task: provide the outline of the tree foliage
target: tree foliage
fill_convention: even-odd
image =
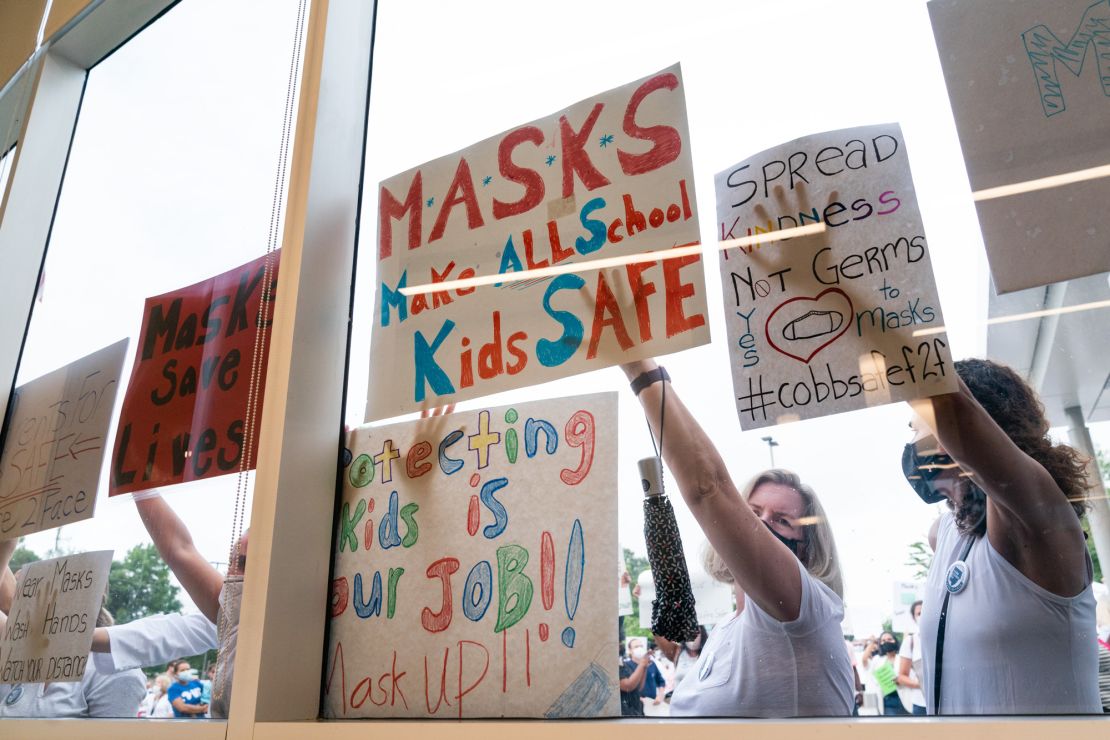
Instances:
[[[623,548],[623,557],[625,565],[631,577],[631,582],[633,589],[638,581],[638,577],[642,572],[650,570],[650,564],[647,558],[635,555],[631,549]],[[633,598],[632,603],[633,613],[624,618],[624,627],[626,636],[634,636],[651,637],[651,630],[640,627],[640,607],[638,598]]]
[[[914,568],[914,572],[913,576],[914,580],[924,580],[927,578],[933,557],[933,552],[926,542],[920,540],[911,543],[909,550],[909,556],[905,564]]]
[[[109,592],[106,606],[118,623],[126,623],[149,615],[178,612],[182,606],[177,597],[178,588],[170,582],[170,570],[158,554],[154,544],[133,546],[121,561],[112,561],[109,577]]]
[[[35,562],[41,559],[38,555],[23,545],[19,545],[15,550],[9,562],[9,566],[13,573],[18,572],[20,568],[29,563]]]

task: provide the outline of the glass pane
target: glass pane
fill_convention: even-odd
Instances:
[[[590,139],[509,146],[509,166],[491,154],[504,133],[681,62],[712,343],[661,358],[673,382],[649,374],[654,363],[636,362],[461,402],[454,416],[350,435],[335,555],[325,717],[550,716],[553,698],[536,689],[516,658],[558,673],[569,692],[584,664],[568,661],[562,595],[569,536],[555,532],[554,607],[540,599],[547,506],[559,485],[511,486],[505,496],[482,493],[488,474],[458,430],[505,462],[518,409],[540,400],[612,391],[619,394],[619,448],[610,492],[619,516],[612,532],[607,521],[586,522],[586,545],[614,538],[627,576],[615,584],[633,613],[595,637],[605,645],[598,692],[615,692],[619,676],[624,713],[662,716],[792,716],[907,715],[932,710],[938,672],[942,714],[1074,714],[1100,712],[1097,655],[1106,656],[1107,596],[1098,556],[1110,557],[1110,524],[1098,470],[1082,461],[1110,444],[1106,384],[1110,286],[1102,271],[1069,279],[1065,289],[1033,281],[1034,288],[999,295],[993,287],[950,96],[953,83],[983,93],[1021,75],[1035,91],[1029,56],[1014,33],[1015,52],[973,79],[952,82],[938,57],[930,10],[922,0],[830,4],[805,2],[682,7],[667,2],[561,6],[559,14],[521,15],[512,4],[389,4],[379,8],[347,423],[366,421],[367,387],[390,382],[414,356],[435,357],[444,376],[418,375],[409,409],[451,402],[462,377],[511,361],[505,342],[518,328],[529,337],[516,343],[534,361],[537,338],[557,340],[564,325],[548,302],[551,274],[515,285],[534,298],[532,311],[507,312],[508,287],[473,286],[432,296],[400,297],[398,279],[406,267],[409,288],[452,265],[451,279],[484,246],[496,259],[472,274],[521,271],[554,254],[543,229],[548,218],[568,235],[562,246],[591,238],[588,218],[578,210],[594,196],[609,239],[597,254],[575,253],[569,264],[616,254],[617,219],[634,219],[619,195],[632,178],[618,173],[611,191],[581,161],[560,179],[560,158],[586,151],[600,162],[605,138],[627,148],[635,129],[590,130]],[[650,573],[638,461],[660,443],[672,502],[705,632],[678,643],[652,639],[650,594],[662,587]],[[605,312],[551,298],[588,333],[601,327],[599,368],[637,350],[643,340],[630,276]],[[530,172],[546,183],[543,214],[531,221],[526,262],[520,221],[498,232],[492,197],[513,198],[530,191]],[[1060,84],[1091,85],[1086,104],[1104,116],[1106,102],[1089,61],[1076,82],[1078,62],[1061,51],[1088,3],[1053,27]],[[452,321],[440,341],[434,329],[404,336],[403,350],[371,346],[371,333],[425,311]],[[493,564],[499,520],[492,502],[504,498],[513,539],[532,557],[507,577],[480,567]],[[497,589],[520,575],[536,590],[515,630],[502,631]],[[1013,228],[1028,230],[1042,249],[1065,248],[1051,221],[999,200]],[[1086,225],[1093,210],[1063,190],[1045,191],[1054,218]],[[1072,141],[1060,171],[1105,164],[1088,160],[1106,143],[1088,138]],[[816,222],[824,232],[786,241],[718,243]],[[380,538],[405,535],[397,507],[420,506],[410,518],[426,527],[410,551]],[[619,615],[618,599],[583,599],[580,613]],[[417,677],[403,705],[386,680],[401,671]],[[568,109],[570,136],[589,128],[590,105]],[[428,523],[461,500],[454,526],[426,535]],[[948,600],[942,670],[937,670],[940,613]],[[989,19],[991,11],[970,3],[935,3]],[[367,377],[371,353],[388,359],[390,371]],[[598,271],[581,272],[591,296],[600,295]],[[482,640],[460,637],[473,621],[488,633]],[[389,226],[394,253],[385,254],[379,236]],[[641,238],[644,251],[674,247]],[[491,329],[490,312],[502,308],[500,329]],[[449,155],[495,136],[494,145]],[[864,136],[859,127],[898,122]],[[506,261],[511,234],[520,258]],[[626,382],[648,383],[637,399]],[[390,479],[381,462],[396,452]],[[663,442],[650,438],[645,411]]]
[[[14,145],[0,156],[0,196],[6,192],[7,183],[10,176],[11,166],[15,159],[18,147],[18,145]]]
[[[84,446],[105,451],[93,517],[20,537],[11,568],[41,559],[105,550],[115,553],[97,626],[110,625],[93,640],[94,652],[80,681],[34,682],[32,672],[10,673],[0,688],[0,717],[227,717],[249,522],[268,332],[276,283],[289,144],[295,127],[296,89],[305,14],[297,1],[226,4],[194,0],[178,4],[90,71],[17,380],[20,386],[119,340],[128,339],[114,407],[107,409],[112,431]],[[68,430],[60,407],[45,427],[19,427],[25,445],[61,446],[51,429]],[[45,503],[47,522],[73,501]]]

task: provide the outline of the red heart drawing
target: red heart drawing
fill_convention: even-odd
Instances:
[[[792,298],[782,303],[771,312],[765,324],[765,335],[770,345],[780,353],[806,364],[823,349],[837,340],[848,330],[853,312],[853,308],[851,300],[845,292],[835,287],[824,290],[815,297],[807,297],[803,296]],[[839,294],[846,302],[848,306],[848,316],[842,317],[842,325],[834,335],[830,330],[831,337],[815,349],[808,356],[803,357],[786,350],[779,346],[772,337],[771,326],[772,319],[780,310],[793,303],[801,301],[818,302],[826,295],[832,293]],[[812,314],[832,313],[830,312],[810,312],[810,314],[804,314],[790,323],[792,324]]]

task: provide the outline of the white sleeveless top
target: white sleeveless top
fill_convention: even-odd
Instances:
[[[1097,689],[1097,652],[1095,602],[1090,584],[1075,597],[1061,597],[1034,584],[995,550],[985,536],[975,540],[966,559],[969,575],[964,589],[950,596],[942,658],[941,713],[945,715],[986,714],[1078,714],[1102,712]],[[959,534],[952,514],[946,513],[939,523],[934,560],[929,573],[920,626],[923,655],[923,689],[929,714],[934,714],[934,667],[939,617],[946,590],[946,576],[949,566],[961,556],[969,536]]]
[[[852,713],[854,683],[850,659],[844,647],[841,625],[844,611],[842,601],[832,590],[809,574],[798,560],[802,580],[802,597],[798,618],[792,622],[779,622],[764,611],[751,599],[747,599],[743,612],[715,628],[710,634],[697,661],[674,691],[671,703],[671,716],[732,716],[755,717],[848,716]]]

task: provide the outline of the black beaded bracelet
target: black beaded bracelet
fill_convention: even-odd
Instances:
[[[633,393],[637,396],[647,387],[657,382],[662,381],[670,382],[671,378],[663,366],[659,366],[653,370],[646,371],[634,379],[630,385]]]

